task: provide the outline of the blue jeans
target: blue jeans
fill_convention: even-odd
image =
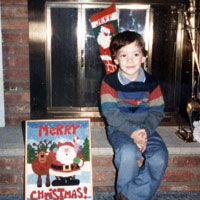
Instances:
[[[164,173],[167,167],[168,163],[168,151],[161,137],[155,131],[148,139],[146,151],[142,154],[136,145],[130,137],[122,132],[116,131],[108,131],[108,138],[114,150],[115,155],[114,159],[114,163],[117,169],[117,174],[116,187],[117,193],[121,193],[130,200],[149,200],[153,197],[161,182]],[[137,161],[140,159],[142,155],[146,158],[142,167],[139,167]]]

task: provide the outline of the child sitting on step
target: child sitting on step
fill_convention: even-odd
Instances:
[[[168,151],[162,139],[156,131],[156,129],[164,116],[164,102],[160,87],[154,77],[145,71],[142,66],[145,61],[147,53],[145,49],[145,44],[141,35],[132,31],[126,31],[116,35],[111,42],[110,49],[114,63],[118,66],[118,70],[111,74],[105,76],[101,86],[101,107],[102,113],[107,122],[107,132],[109,141],[113,148],[115,154],[114,157],[114,163],[117,169],[117,174],[116,189],[117,193],[116,198],[118,200],[150,200],[154,195],[161,182],[164,173],[167,167],[168,159]]]

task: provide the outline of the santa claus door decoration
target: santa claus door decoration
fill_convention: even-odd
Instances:
[[[25,157],[25,199],[28,200],[56,200],[93,199],[91,152],[91,142],[90,119],[74,119],[72,120],[32,120],[26,121]]]
[[[101,59],[105,65],[107,75],[113,72],[117,69],[117,67],[112,61],[111,55],[109,47],[112,39],[118,32],[118,25],[117,14],[115,5],[115,1],[113,0],[113,2],[111,6],[98,13],[93,14],[91,17],[91,25],[99,47],[100,55]]]

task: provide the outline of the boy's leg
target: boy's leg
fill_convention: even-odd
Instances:
[[[145,165],[148,169],[149,175],[151,178],[151,185],[152,191],[151,189],[152,196],[154,195],[160,185],[163,176],[168,165],[168,151],[166,146],[162,139],[158,134],[159,133],[155,132],[154,133],[148,142],[147,147],[147,149],[145,153],[146,161]]]
[[[168,161],[168,152],[166,147],[163,141],[159,135],[155,132],[148,140],[147,147],[145,152],[144,155],[146,159],[144,165],[139,172],[139,175],[133,180],[128,183],[123,187],[122,192],[129,200],[149,200],[152,198],[160,184],[161,181],[164,173],[166,169]]]
[[[117,169],[117,176],[116,187],[117,193],[121,193],[125,185],[136,178],[138,176],[140,168],[138,165],[138,160],[140,160],[142,156],[142,155],[138,148],[131,138],[123,133],[118,131],[112,133],[109,137],[110,142],[112,145],[115,153],[114,162]]]

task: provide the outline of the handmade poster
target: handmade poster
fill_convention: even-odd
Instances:
[[[25,163],[25,200],[56,200],[93,199],[92,171],[91,152],[91,142],[90,119],[73,119],[71,120],[32,120],[26,121]]]

